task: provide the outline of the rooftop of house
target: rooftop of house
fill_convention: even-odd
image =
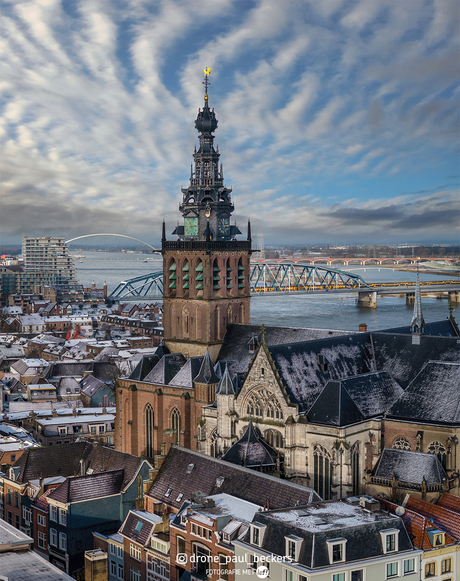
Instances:
[[[81,473],[83,468],[84,474],[105,472],[124,469],[125,480],[131,481],[136,475],[141,466],[145,461],[135,456],[100,445],[95,445],[89,442],[77,442],[58,446],[27,449],[13,466],[19,468],[16,480],[20,485],[34,479],[62,476],[66,477]]]
[[[119,494],[127,483],[125,478],[123,469],[116,470],[99,473],[87,474],[83,476],[67,477],[65,481],[52,491],[48,498],[53,501],[66,504],[110,496]]]
[[[268,531],[264,534],[261,546],[262,551],[285,556],[286,537],[298,539],[300,546],[296,562],[305,567],[313,570],[332,565],[329,549],[335,543],[345,541],[344,558],[345,563],[385,557],[385,533],[397,535],[398,539],[396,555],[402,552],[412,553],[413,546],[400,518],[379,510],[369,510],[359,505],[359,498],[352,499],[317,502],[307,506],[302,506],[281,510],[256,513],[253,522],[268,527]],[[244,540],[250,542],[249,533]],[[377,509],[380,504],[374,501]]]
[[[406,508],[402,510],[400,506],[385,499],[379,499],[383,508],[394,514],[398,509],[402,513],[401,518],[410,536],[415,547],[427,551],[436,548],[436,543],[432,535],[427,534],[429,530],[434,528],[433,523],[429,518],[420,512],[412,510]],[[444,545],[448,545],[457,544],[458,541],[449,534],[443,529],[440,529],[445,532]],[[436,527],[439,531],[439,527]]]
[[[157,524],[162,522],[162,517],[145,511],[130,510],[124,522],[119,530],[119,534],[130,539],[138,544],[145,545],[153,532]]]
[[[226,516],[230,516],[239,520],[250,522],[254,516],[260,509],[260,505],[247,501],[225,493],[208,496],[203,500],[192,503],[187,503],[184,508],[187,517],[195,521],[212,526],[214,520]]]
[[[299,485],[221,460],[178,446],[172,446],[165,459],[149,491],[148,496],[178,509],[182,504],[184,499],[191,499],[194,493],[200,493],[204,496],[226,493],[261,506],[268,505],[273,508],[292,506],[299,501],[305,504],[316,501],[320,499],[316,492],[310,488]]]

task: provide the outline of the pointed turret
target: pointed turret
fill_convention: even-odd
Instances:
[[[220,381],[215,372],[213,364],[208,350],[207,349],[201,365],[200,370],[197,376],[195,377],[194,382],[197,382],[207,384],[211,383],[216,384]]]
[[[225,395],[225,396],[229,395],[233,396],[237,394],[235,389],[228,370],[228,366],[226,364],[225,368],[224,373],[219,383],[218,387],[216,391],[216,395]]]

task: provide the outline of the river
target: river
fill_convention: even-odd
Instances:
[[[365,323],[369,330],[374,330],[409,325],[412,317],[413,306],[406,306],[405,297],[377,297],[377,309],[361,308],[355,306],[357,294],[344,292],[332,296],[328,293],[308,294],[274,294],[255,296],[251,299],[251,323],[258,325],[263,324],[273,326],[328,328],[344,330],[357,330],[360,323]],[[121,281],[162,270],[162,257],[136,253],[102,252],[84,250],[71,253],[85,256],[75,260],[78,282],[88,287],[94,281],[99,289],[107,281],[109,294]],[[415,282],[415,273],[395,270],[391,267],[364,266],[333,266],[360,275],[367,283],[400,281]],[[422,297],[423,314],[426,322],[438,321],[449,317],[448,301],[444,299]],[[424,273],[420,275],[421,280],[435,280],[441,278],[435,275]],[[448,274],[440,279],[452,278]]]

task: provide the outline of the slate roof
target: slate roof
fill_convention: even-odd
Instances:
[[[218,386],[216,391],[216,395],[236,395],[237,391],[234,386],[231,378],[229,370],[226,364],[224,372],[221,378]]]
[[[170,385],[180,387],[193,389],[194,378],[197,376],[200,370],[204,357],[191,357],[180,370],[171,380]]]
[[[95,473],[124,469],[124,487],[133,480],[143,460],[135,456],[102,446],[93,444],[89,442],[76,442],[57,446],[28,449],[21,456],[14,465],[20,467],[16,481],[22,484],[28,481],[42,477],[47,478],[55,476],[72,476],[81,472],[81,460],[83,460],[85,472],[90,468]]]
[[[335,337],[313,341],[272,346],[267,348],[285,386],[291,403],[299,404],[299,411],[308,411],[328,381],[341,379],[374,371],[374,365],[372,347],[369,334],[363,333],[341,337]]]
[[[345,563],[384,556],[381,531],[395,529],[399,530],[399,551],[412,551],[412,544],[402,522],[398,517],[378,511],[370,512],[344,501],[316,502],[307,507],[294,508],[287,511],[272,511],[256,513],[254,521],[267,525],[268,529],[263,538],[262,551],[281,556],[285,556],[285,536],[294,535],[302,539],[298,561],[302,565],[311,569],[330,566],[327,541],[339,538],[347,539],[345,554],[346,558]],[[314,519],[322,519],[325,524],[320,524]],[[248,541],[249,532],[244,540]]]
[[[413,345],[411,336],[391,334],[380,332],[373,332],[371,335],[375,358],[376,369],[388,371],[397,382],[405,389],[416,376],[426,362],[431,360],[460,362],[460,344],[456,338],[442,337],[422,336],[420,345]]]
[[[165,354],[170,352],[163,346],[159,346],[154,354],[150,354],[144,355],[129,377],[129,379],[143,381],[146,376],[150,373],[155,366]]]
[[[49,494],[49,498],[65,504],[109,496],[119,494],[122,490],[124,479],[124,469],[73,477],[69,477]]]
[[[154,530],[156,523],[162,523],[162,517],[151,513],[134,510],[130,510],[123,524],[119,531],[120,534],[130,539],[134,542],[145,546]],[[136,532],[136,528],[140,522],[142,524],[138,533]]]
[[[401,396],[388,411],[387,417],[405,418],[436,423],[458,425],[460,421],[460,400],[459,396],[460,376],[460,363],[429,361],[423,366],[420,372],[413,380]],[[437,403],[433,406],[433,398]]]
[[[279,453],[255,433],[251,417],[247,428],[243,436],[229,448],[229,450],[223,455],[221,459],[234,464],[250,468],[267,467],[274,467]]]
[[[412,484],[421,485],[424,477],[428,485],[442,484],[443,479],[447,478],[444,468],[435,454],[431,454],[391,448],[384,448],[376,465],[373,470],[372,475],[377,478],[392,480],[394,472],[403,481]]]
[[[260,343],[261,333],[261,327],[256,325],[229,324],[219,354],[218,360],[233,360],[239,363],[239,372],[246,372],[254,354],[249,351],[249,345],[254,336]],[[329,337],[348,335],[354,334],[354,332],[337,330],[300,328],[280,327],[273,327],[267,326],[265,329],[265,343],[270,346],[298,342],[317,340]]]
[[[145,377],[143,381],[157,384],[168,385],[172,379],[180,370],[186,362],[186,358],[182,354],[178,353],[179,354],[166,354],[155,366],[149,374]]]
[[[201,364],[199,372],[194,379],[195,382],[203,384],[217,384],[219,380],[214,370],[214,366],[210,357],[208,350],[207,349]]]
[[[384,414],[389,408],[404,392],[400,385],[385,370],[361,375],[338,381],[329,381],[307,414],[308,420],[315,423],[330,424],[340,426],[350,425],[368,418]]]
[[[94,395],[101,387],[106,385],[104,382],[98,379],[91,375],[88,375],[82,379],[79,383],[82,393],[90,397]]]
[[[85,360],[81,361],[51,362],[44,375],[49,380],[56,379],[62,377],[83,377],[87,373],[92,373],[93,376],[103,381],[108,381],[113,380],[116,367],[114,363],[108,362],[97,362],[93,360]]]
[[[429,323],[425,322],[424,330],[422,335],[429,336],[458,337],[455,327],[450,319]],[[395,333],[400,334],[411,335],[412,331],[410,326],[404,326],[391,329],[386,329],[382,332],[389,333]]]
[[[167,455],[147,495],[172,507],[179,509],[183,501],[175,501],[180,492],[184,494],[183,499],[191,499],[192,494],[199,492],[206,496],[222,493],[226,493],[262,506],[269,500],[270,507],[275,508],[295,505],[297,501],[305,504],[319,499],[317,493],[310,488],[292,483],[263,473],[239,466],[184,448],[173,445]],[[172,491],[167,498],[165,494],[170,487]]]
[[[329,381],[309,411],[307,415],[309,422],[317,424],[317,423],[331,425],[342,426],[349,425],[360,422],[365,418],[352,399],[341,381]]]

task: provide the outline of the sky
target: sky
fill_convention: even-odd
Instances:
[[[194,145],[198,142],[194,121],[203,101],[203,68],[211,67],[209,101],[220,122],[215,134],[224,169],[225,185],[233,187],[234,217],[243,233],[250,217],[254,239],[263,235],[265,244],[302,244],[459,243],[460,206],[459,185],[459,1],[445,0],[0,0],[2,18],[0,46],[0,112],[1,244],[20,244],[23,235],[73,237],[105,231],[134,237],[158,246],[163,218],[170,233],[180,218],[181,187],[188,185]]]

